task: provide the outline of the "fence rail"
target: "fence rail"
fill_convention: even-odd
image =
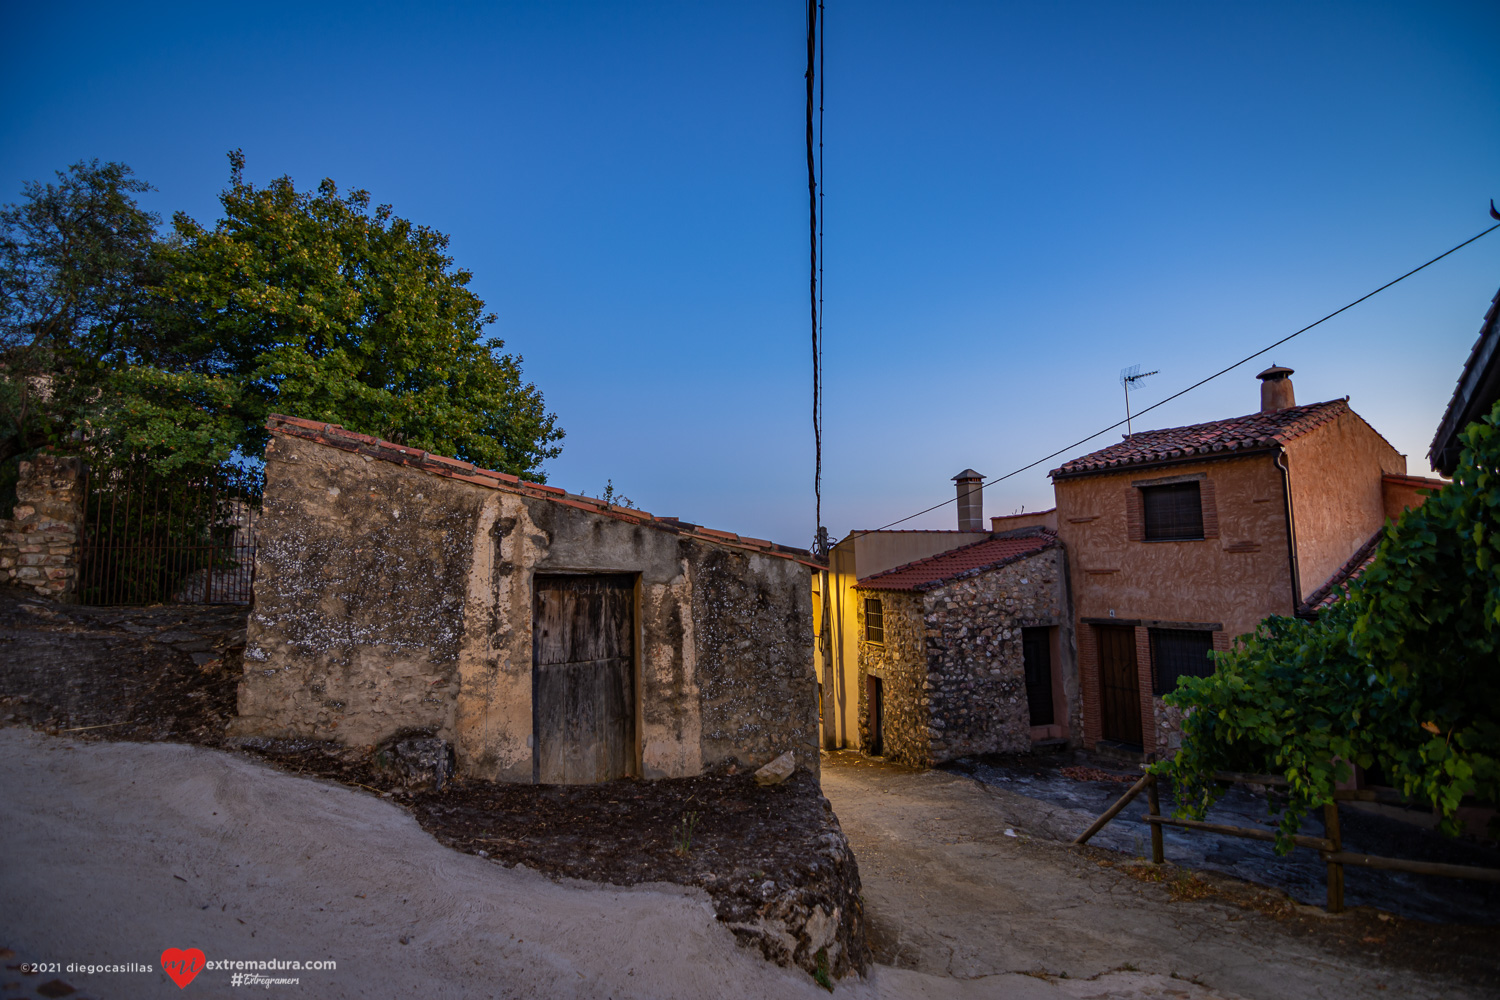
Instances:
[[[137,471],[91,474],[84,489],[84,520],[79,552],[78,601],[87,605],[135,605],[161,603],[247,604],[251,601],[256,547],[255,528],[260,506],[260,476],[252,471],[231,470],[203,480],[171,480]]]
[[[1375,856],[1343,851],[1337,801],[1390,801],[1393,796],[1374,790],[1336,790],[1332,793],[1334,801],[1324,805],[1325,837],[1293,836],[1295,846],[1317,850],[1327,865],[1327,911],[1340,914],[1344,909],[1344,865],[1350,865],[1445,877],[1500,882],[1500,869]],[[1074,845],[1084,845],[1144,790],[1148,795],[1148,811],[1139,818],[1150,826],[1153,864],[1162,864],[1164,860],[1163,826],[1263,841],[1275,841],[1274,833],[1264,830],[1164,816],[1160,813],[1158,779],[1154,774],[1146,774],[1073,841]],[[1217,771],[1215,779],[1223,782],[1283,786],[1289,783],[1282,777]]]

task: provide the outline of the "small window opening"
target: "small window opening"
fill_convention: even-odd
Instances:
[[[1144,536],[1145,540],[1200,540],[1204,538],[1200,487],[1198,480],[1158,486],[1143,487]]]
[[[871,597],[865,599],[865,639],[868,643],[884,644],[883,615],[882,603],[879,598]]]
[[[1157,695],[1167,694],[1175,688],[1180,677],[1188,676],[1197,677],[1210,676],[1214,671],[1213,664],[1208,654],[1212,649],[1212,631],[1151,628],[1150,633],[1152,652],[1154,690]]]

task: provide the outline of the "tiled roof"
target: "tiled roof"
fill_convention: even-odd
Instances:
[[[550,501],[626,522],[640,524],[724,546],[795,560],[815,568],[825,568],[809,551],[776,544],[769,541],[703,527],[672,517],[659,517],[637,509],[617,506],[591,497],[571,494],[557,487],[526,482],[513,475],[479,468],[470,463],[375,438],[337,426],[273,413],[265,425],[273,433],[310,441],[416,469],[426,473],[503,491]]]
[[[1297,613],[1301,617],[1311,616],[1333,604],[1343,596],[1343,587],[1360,576],[1373,560],[1385,530],[1383,526],[1370,538],[1322,585],[1305,598]]]
[[[1429,450],[1428,456],[1434,468],[1451,475],[1458,460],[1460,449],[1456,437],[1469,423],[1486,415],[1500,388],[1500,292],[1497,292],[1483,320],[1479,336],[1466,360],[1453,395],[1443,415]]]
[[[857,581],[857,588],[875,590],[928,590],[949,581],[1000,567],[1018,559],[1058,545],[1056,534],[1043,528],[1027,528],[981,541],[890,569]]]
[[[1054,478],[1196,457],[1229,457],[1237,453],[1264,450],[1306,433],[1350,410],[1346,398],[1294,407],[1269,413],[1257,413],[1182,427],[1139,432],[1118,443],[1068,462],[1049,473]]]

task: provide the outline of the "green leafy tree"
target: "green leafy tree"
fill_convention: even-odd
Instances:
[[[243,156],[231,153],[231,183],[221,196],[224,217],[210,230],[179,212],[174,218],[175,241],[163,250],[164,279],[155,291],[164,319],[138,357],[180,379],[179,387],[164,386],[169,407],[182,414],[189,406],[204,415],[172,437],[163,414],[143,405],[115,411],[115,422],[148,442],[206,456],[232,448],[252,457],[264,452],[264,418],[273,411],[324,421],[511,473],[541,479],[540,463],[558,454],[563,434],[536,387],[522,379],[521,358],[503,353],[503,341],[482,335],[494,318],[468,286],[471,273],[454,267],[446,235],[394,216],[389,205],[372,208],[366,191],[341,195],[333,181],[323,180],[315,193],[299,192],[286,176],[258,189],[243,178]],[[158,376],[130,375],[138,385]]]
[[[157,217],[139,208],[134,196],[151,189],[125,165],[94,160],[57,172],[55,183],[28,182],[23,189],[25,201],[0,208],[0,469],[1,485],[13,486],[15,460],[45,445],[65,445],[101,400],[108,375],[107,358],[119,356],[127,345],[139,339],[151,313],[146,289],[157,279]]]
[[[1216,654],[1213,676],[1183,679],[1166,700],[1185,709],[1182,750],[1154,770],[1176,782],[1181,807],[1199,818],[1223,789],[1212,777],[1219,769],[1283,774],[1291,786],[1278,831],[1278,851],[1290,850],[1290,837],[1309,810],[1331,801],[1335,783],[1349,777],[1349,764],[1378,765],[1393,784],[1415,801],[1432,803],[1450,834],[1460,830],[1455,813],[1466,795],[1491,803],[1500,800],[1500,406],[1465,430],[1463,453],[1452,483],[1389,525],[1371,564],[1341,599],[1312,622],[1273,616],[1226,654]]]

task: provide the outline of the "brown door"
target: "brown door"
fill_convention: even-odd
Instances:
[[[633,652],[634,579],[626,575],[581,576],[537,576],[534,581],[533,647],[533,716],[535,781],[552,784],[583,784],[624,777],[632,773],[635,755]]]
[[[1136,747],[1142,747],[1141,704],[1138,680],[1134,629],[1127,626],[1096,626],[1099,649],[1099,668],[1103,737]]]
[[[867,753],[871,756],[883,756],[885,751],[883,736],[883,683],[881,678],[870,676],[867,679],[867,693],[868,701],[870,746]]]

